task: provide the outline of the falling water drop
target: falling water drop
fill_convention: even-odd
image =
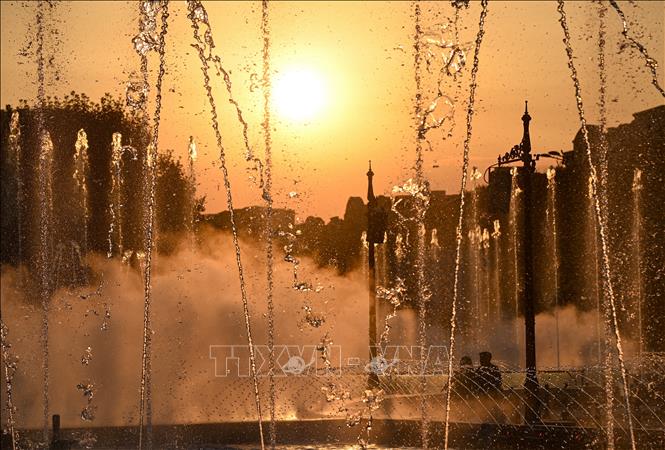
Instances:
[[[521,350],[524,346],[520,344],[520,338],[523,334],[520,329],[519,313],[520,309],[519,306],[521,295],[522,286],[520,280],[523,278],[520,272],[520,256],[521,248],[519,236],[520,231],[519,220],[520,211],[519,207],[523,202],[519,200],[522,192],[519,186],[518,179],[518,170],[516,166],[510,169],[511,177],[511,193],[509,210],[510,212],[509,223],[511,231],[513,264],[512,263],[513,279],[513,293],[515,333],[515,343]]]
[[[156,32],[156,21],[155,23],[156,10],[152,13],[149,12],[145,15],[152,20],[152,26],[147,26],[136,35],[132,40],[135,50],[139,55],[144,56],[150,51],[156,50],[158,47],[158,38]],[[150,2],[145,2],[144,9],[152,8]]]
[[[116,244],[121,258],[123,254],[122,231],[122,137],[121,133],[115,132],[112,136],[111,165],[111,191],[109,208],[110,220],[108,236],[108,246],[107,257],[112,259],[113,253],[113,240],[116,235]]]
[[[38,267],[42,313],[41,343],[42,351],[44,422],[46,438],[48,434],[49,412],[49,320],[50,298],[53,290],[52,279],[52,261],[51,254],[52,244],[53,222],[52,210],[53,206],[52,178],[53,174],[53,146],[49,132],[42,132],[40,139],[40,147],[38,171],[39,201],[39,234]]]
[[[197,149],[196,142],[193,136],[190,136],[189,144],[188,149],[189,160],[192,162],[196,162],[198,155]]]
[[[165,51],[169,12],[168,7],[168,1],[163,0],[158,3],[161,10],[161,25],[157,49],[159,57],[159,66],[155,89],[155,107],[151,132],[151,140],[147,147],[143,170],[144,243],[145,259],[143,274],[144,299],[143,306],[143,331],[140,388],[139,421],[139,450],[142,449],[144,417],[146,425],[146,442],[148,450],[152,448],[152,396],[151,392],[152,378],[152,327],[151,323],[152,283],[152,256],[154,240],[155,194],[160,119],[162,99],[161,95],[162,83],[165,72]],[[156,27],[157,3],[143,1],[140,8],[140,32],[152,32]],[[147,55],[139,52],[141,59],[141,66],[144,84],[148,87]],[[148,126],[147,101],[142,105],[144,125]]]
[[[326,321],[325,317],[321,314],[314,312],[312,307],[308,305],[304,305],[303,308],[306,314],[305,320],[310,326],[314,328],[318,328],[322,326]]]
[[[600,137],[598,158],[599,164],[599,176],[602,207],[605,223],[608,222],[607,212],[609,211],[608,204],[608,165],[607,152],[608,148],[606,127],[607,119],[606,88],[607,82],[605,62],[606,28],[606,17],[607,7],[604,2],[598,2],[599,27],[598,42],[599,92]],[[608,450],[614,450],[614,419],[612,413],[614,398],[612,364],[612,355],[609,349],[609,345],[601,346],[601,311],[600,296],[597,291],[596,295],[597,305],[597,321],[596,332],[598,339],[598,364],[601,365],[603,361],[601,355],[603,348],[606,354],[603,368],[605,389],[605,432]],[[603,325],[608,344],[611,338],[610,334],[608,308],[605,308],[605,318]],[[594,267],[597,279],[598,267],[597,239],[595,237],[595,225],[594,227]],[[598,280],[596,279],[595,286],[598,291]]]
[[[84,365],[89,365],[89,364],[92,359],[92,349],[89,345],[85,350],[81,358],[81,364]]]
[[[576,103],[580,121],[584,145],[589,165],[589,170],[593,196],[593,204],[597,222],[596,227],[598,232],[601,248],[601,263],[603,274],[603,285],[611,310],[612,327],[615,334],[615,340],[621,374],[632,449],[636,450],[636,446],[630,400],[630,396],[624,357],[622,341],[618,323],[613,283],[611,276],[611,270],[609,258],[606,224],[603,218],[601,206],[598,196],[598,180],[596,170],[592,158],[592,154],[586,121],[579,79],[574,62],[573,52],[571,44],[570,33],[564,8],[564,0],[559,0],[557,9],[560,15],[559,21],[563,31],[564,37],[563,41],[565,46],[572,81],[574,86]]]
[[[330,348],[333,344],[333,341],[329,337],[328,333],[325,333],[322,337],[316,349],[320,354],[321,359],[323,360],[326,371],[329,374],[332,370],[332,363],[329,357]]]
[[[427,409],[426,395],[427,383],[426,371],[427,357],[426,347],[427,343],[427,309],[429,297],[425,270],[426,258],[424,217],[429,203],[429,190],[425,179],[423,167],[423,142],[425,138],[427,114],[423,109],[422,62],[422,36],[421,13],[420,2],[416,0],[414,4],[415,29],[414,38],[414,65],[415,95],[414,110],[416,122],[416,141],[415,154],[416,158],[414,166],[415,175],[412,185],[413,189],[411,193],[415,200],[417,237],[415,265],[418,290],[417,295],[418,317],[418,344],[420,351],[420,384],[421,444],[424,448],[428,448],[428,439],[429,419]]]
[[[423,197],[416,196],[417,237],[416,248],[416,273],[418,290],[417,294],[418,316],[418,345],[420,349],[420,402],[421,424],[421,446],[426,449],[429,445],[429,421],[426,397],[427,381],[426,374],[427,316],[427,299],[425,295],[426,284],[425,273],[425,236],[424,215],[427,208],[426,193]],[[420,37],[422,32],[420,22],[420,5],[418,0],[415,3],[415,55],[414,66],[416,90],[415,109],[416,118],[423,116],[422,99],[423,93],[421,77],[421,58]],[[415,185],[424,186],[426,182],[424,178],[422,141],[424,133],[421,125],[417,132],[416,142]]]
[[[635,168],[632,187],[633,197],[633,230],[635,269],[636,276],[635,283],[635,302],[637,312],[638,344],[638,359],[642,365],[642,356],[644,344],[643,333],[643,304],[642,267],[642,232],[641,193],[643,188],[642,183],[642,171]]]
[[[657,77],[658,62],[650,56],[646,48],[630,34],[627,21],[625,15],[615,0],[610,0],[610,4],[620,17],[622,24],[622,34],[627,41],[627,45],[637,49],[644,59],[646,65],[650,72],[652,79],[652,83],[664,98],[665,96],[665,90],[659,85]]]
[[[447,73],[453,75],[454,84],[452,104],[453,110],[451,114],[450,126],[447,137],[452,137],[456,126],[456,108],[458,104],[460,95],[462,88],[462,78],[461,76],[462,70],[466,65],[466,51],[461,47],[460,38],[460,9],[464,7],[468,8],[468,3],[454,1],[451,2],[454,9],[453,32],[453,38],[455,45],[456,54],[451,56],[445,65]],[[441,92],[441,87],[438,91]]]
[[[389,333],[391,328],[390,321],[396,317],[398,309],[405,299],[407,291],[403,279],[397,277],[393,287],[391,288],[387,288],[379,286],[376,291],[377,298],[385,300],[392,306],[392,311],[386,315],[384,323],[384,329],[379,338],[379,348],[385,348],[388,344]]]
[[[143,81],[135,79],[133,76],[127,83],[125,96],[126,102],[128,106],[135,110],[140,110],[147,100],[148,94],[148,87]]]
[[[20,119],[18,111],[13,111],[11,117],[9,131],[9,149],[13,163],[16,183],[17,235],[17,261],[19,265],[23,262],[23,217],[24,187],[22,173],[22,159],[21,142]]]
[[[274,257],[273,252],[273,233],[272,166],[271,106],[270,49],[271,51],[269,19],[269,4],[267,0],[262,1],[262,12],[261,29],[263,41],[262,59],[263,65],[262,83],[263,95],[263,113],[264,157],[265,165],[264,169],[263,198],[266,204],[265,227],[266,251],[266,268],[267,294],[266,298],[268,313],[268,342],[269,358],[268,362],[269,372],[269,432],[270,448],[275,449],[276,440],[275,403],[276,399],[274,375],[275,371],[274,331],[273,276]],[[323,323],[326,318],[321,318],[319,323]],[[242,119],[240,113],[238,113],[238,120]],[[252,156],[248,152],[247,157]]]
[[[493,230],[491,235],[493,242],[492,249],[493,247],[494,287],[494,301],[497,319],[501,320],[503,318],[502,305],[501,278],[500,248],[501,244],[501,237],[500,220],[496,219],[493,223]]]
[[[448,450],[449,438],[449,431],[451,386],[453,367],[457,304],[459,293],[459,281],[460,263],[464,210],[464,200],[469,162],[470,142],[472,135],[472,121],[474,112],[475,94],[477,86],[477,74],[479,66],[479,58],[480,50],[485,31],[485,22],[488,10],[488,0],[482,0],[478,31],[476,37],[473,63],[471,74],[466,122],[466,133],[464,144],[462,174],[460,193],[460,206],[456,234],[456,244],[454,277],[453,296],[451,308],[449,354],[446,388],[444,444],[444,448]]]
[[[470,258],[473,266],[473,275],[472,292],[474,317],[481,318],[480,303],[481,296],[480,255],[480,246],[478,244],[480,240],[480,231],[478,213],[478,187],[477,182],[481,175],[477,168],[473,167],[470,175],[472,183],[471,212],[472,222],[468,228]],[[476,334],[473,338],[477,341],[481,341],[480,331],[479,327],[474,330]]]
[[[0,317],[0,347],[2,362],[4,370],[6,401],[5,409],[7,416],[7,429],[9,430],[12,446],[12,450],[16,450],[16,446],[18,438],[15,421],[16,413],[16,408],[13,401],[13,383],[14,377],[17,367],[17,359],[11,353],[11,345],[8,340],[9,329]]]
[[[485,299],[484,312],[483,316],[486,324],[490,324],[491,314],[490,276],[490,269],[489,271],[490,263],[489,259],[490,237],[489,230],[484,227],[480,233],[480,247],[482,258],[482,270],[483,274],[482,279],[483,286],[482,295]],[[480,342],[484,344],[487,343],[487,336],[481,336]]]
[[[45,93],[44,20],[46,1],[40,0],[37,4],[36,20],[37,62],[37,104],[37,134],[39,141],[38,186],[39,216],[38,220],[39,230],[39,248],[37,258],[37,267],[39,283],[39,292],[42,311],[42,319],[40,340],[42,352],[42,369],[43,383],[42,388],[43,418],[43,441],[48,443],[49,429],[49,343],[48,339],[49,319],[49,306],[51,291],[51,266],[52,228],[52,208],[53,204],[52,187],[53,146],[49,133],[45,131],[44,119]]]
[[[105,303],[104,305],[105,311],[103,320],[101,325],[100,328],[101,331],[107,331],[109,328],[109,322],[111,318],[111,312],[108,306],[109,305]]]
[[[74,172],[73,176],[78,190],[82,212],[82,235],[81,239],[82,245],[82,251],[84,255],[87,253],[89,212],[88,198],[87,179],[89,171],[88,156],[88,142],[86,132],[81,128],[77,134],[77,139],[75,143],[74,166]]]
[[[553,285],[552,289],[553,295],[553,306],[555,318],[555,338],[556,360],[557,369],[560,369],[560,346],[559,323],[559,266],[557,229],[556,188],[556,170],[553,166],[547,169],[548,191],[548,195],[546,211],[547,221],[550,231],[550,243],[552,250],[552,257],[553,261],[552,268],[552,275]]]
[[[94,384],[87,382],[82,382],[76,385],[78,390],[82,392],[86,400],[86,405],[80,414],[81,420],[88,422],[94,420],[96,407],[93,403],[95,388]]]
[[[191,247],[193,251],[196,246],[196,234],[195,236],[196,229],[197,211],[195,211],[196,205],[196,187],[197,183],[196,178],[195,164],[198,157],[196,143],[194,137],[190,135],[188,150],[188,167],[189,171],[188,176],[189,212],[188,228],[191,239]]]
[[[246,290],[237,228],[230,181],[226,161],[225,148],[223,144],[218,118],[216,104],[212,91],[209,72],[210,68],[209,60],[206,56],[206,49],[212,52],[213,44],[211,27],[208,21],[201,18],[208,16],[200,11],[206,11],[199,0],[188,0],[188,9],[195,42],[194,47],[197,51],[201,64],[203,79],[203,84],[210,107],[211,122],[216,139],[216,143],[219,151],[219,164],[222,171],[231,227],[240,287],[250,361],[250,366],[254,389],[254,393],[260,437],[261,449],[265,448],[257,371],[251,325],[248,297]],[[203,25],[205,38],[202,39],[200,33]]]
[[[401,262],[405,254],[403,241],[403,237],[401,233],[398,233],[395,239],[395,249],[394,253],[396,258],[398,262]]]
[[[369,443],[370,436],[373,425],[373,412],[378,409],[385,398],[385,392],[381,389],[368,389],[363,392],[362,400],[367,416],[367,423],[365,427],[366,435],[366,440],[362,438],[362,435],[358,437],[357,441],[362,449],[366,449]]]

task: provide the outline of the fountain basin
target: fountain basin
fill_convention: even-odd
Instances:
[[[559,423],[548,423],[532,426],[471,423],[450,423],[449,448],[538,449],[591,449],[602,449],[606,447],[602,430],[575,426]],[[153,446],[163,449],[175,448],[196,449],[251,448],[259,446],[258,424],[252,421],[223,423],[158,425],[153,426]],[[343,419],[317,419],[313,420],[277,421],[276,425],[279,447],[306,448],[344,448],[357,444],[358,435],[366,439],[365,422],[355,427],[348,427]],[[86,440],[88,448],[103,449],[107,448],[124,449],[135,448],[138,441],[138,427],[115,427],[64,428],[60,431],[61,440],[75,443],[71,448],[80,448],[78,442]],[[421,422],[413,420],[374,419],[370,433],[370,442],[378,448],[421,448]],[[665,432],[661,430],[635,430],[638,448],[656,448],[665,441]],[[428,424],[430,448],[443,448],[444,436],[444,424],[438,420]],[[20,441],[23,445],[40,440],[41,430],[20,430]],[[627,433],[616,430],[615,448],[630,448],[630,440]],[[7,436],[3,436],[3,447],[8,444]]]

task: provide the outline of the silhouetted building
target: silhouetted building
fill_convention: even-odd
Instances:
[[[665,132],[665,105],[633,114],[634,121],[607,129],[607,206],[600,204],[607,215],[608,247],[616,305],[619,310],[629,309],[632,314],[621,314],[624,336],[639,341],[640,327],[637,310],[641,301],[642,336],[645,351],[665,352],[665,338],[662,331],[665,326],[665,213],[663,207],[665,200]],[[600,262],[596,256],[602,257],[601,244],[593,238],[596,225],[593,213],[593,204],[589,196],[589,166],[583,137],[580,130],[573,141],[573,150],[565,154],[564,169],[557,173],[557,182],[560,187],[558,203],[562,234],[560,242],[562,271],[561,276],[563,296],[587,308],[594,308],[597,301],[604,302],[603,291],[596,289],[596,279],[602,276]],[[599,127],[589,126],[589,138],[595,167],[602,167],[600,132]]]
[[[643,337],[645,351],[665,351],[665,339],[661,334],[665,320],[665,219],[662,206],[665,202],[665,169],[664,154],[665,105],[634,114],[633,122],[607,130],[608,220],[610,258],[617,304],[635,311],[638,296],[642,299]],[[531,214],[534,259],[535,313],[573,304],[580,310],[594,310],[603,299],[599,288],[599,247],[594,237],[596,233],[595,215],[589,195],[589,166],[582,138],[579,132],[573,140],[573,150],[564,152],[562,164],[556,167],[554,211],[547,211],[548,181],[545,173],[535,173],[532,179],[533,203]],[[521,193],[515,192],[510,167],[498,167],[489,172],[489,184],[465,193],[465,211],[459,285],[458,321],[460,335],[472,336],[474,325],[484,326],[497,320],[518,318],[522,270]],[[349,197],[343,218],[334,217],[327,223],[318,217],[308,217],[303,223],[293,225],[297,236],[295,247],[297,254],[312,256],[320,266],[332,266],[342,273],[358,268],[361,261],[362,233],[367,232],[367,241],[376,243],[385,250],[377,254],[377,267],[385,267],[376,282],[390,287],[401,279],[408,289],[403,307],[417,308],[416,264],[418,226],[415,200],[411,195],[375,196],[372,183],[374,171],[368,170],[368,205],[359,197]],[[456,235],[460,195],[431,190],[424,218],[425,231],[426,277],[431,297],[428,306],[430,325],[448,326],[454,283]],[[240,231],[251,236],[261,232],[263,208],[254,207],[236,210]],[[623,313],[620,326],[628,338],[637,339],[639,328],[634,315]],[[296,217],[292,210],[276,210],[274,220],[277,230],[288,230]],[[600,137],[598,127],[589,126],[592,155],[598,155]],[[228,228],[228,212],[208,217],[209,222],[220,228]],[[636,170],[641,170],[640,204],[636,206],[633,183]],[[556,221],[557,237],[551,235],[551,214]],[[640,243],[637,249],[636,230],[639,230]],[[368,231],[368,218],[373,225]]]

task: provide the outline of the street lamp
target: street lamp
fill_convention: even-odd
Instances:
[[[378,386],[378,375],[372,368],[372,363],[376,362],[378,357],[377,326],[376,320],[377,312],[375,255],[375,244],[382,244],[384,241],[384,237],[386,226],[386,218],[385,213],[379,205],[373,190],[373,179],[374,173],[371,166],[371,161],[369,161],[369,168],[367,174],[368,180],[367,203],[367,226],[368,260],[369,317],[369,347],[370,369],[368,381],[368,387],[372,388]]]
[[[523,218],[524,222],[523,251],[524,264],[522,297],[521,301],[523,309],[525,325],[525,355],[526,377],[524,385],[527,395],[527,401],[525,415],[526,422],[530,424],[539,422],[539,400],[538,396],[539,386],[536,369],[535,314],[534,300],[535,296],[533,274],[533,256],[534,252],[532,215],[533,207],[532,176],[535,172],[536,161],[541,157],[562,160],[561,153],[554,151],[532,155],[529,128],[531,117],[528,112],[528,102],[525,102],[525,110],[522,118],[524,130],[522,141],[507,152],[497,157],[497,163],[489,167],[486,172],[493,167],[500,167],[515,163],[522,163],[522,167],[518,171],[521,175],[521,187],[523,194]]]

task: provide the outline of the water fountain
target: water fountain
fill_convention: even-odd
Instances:
[[[38,99],[35,111],[37,160],[26,166],[29,149],[18,110],[10,115],[8,146],[18,202],[16,232],[19,270],[3,272],[2,358],[6,423],[3,441],[17,448],[79,444],[94,448],[179,448],[251,445],[274,448],[289,445],[461,447],[532,448],[633,447],[653,445],[665,436],[658,391],[664,373],[647,350],[643,258],[646,243],[642,171],[635,169],[631,193],[631,267],[636,267],[634,286],[622,286],[612,264],[611,196],[608,134],[601,119],[601,160],[589,135],[563,1],[558,6],[581,125],[589,182],[588,196],[572,199],[587,206],[585,238],[592,273],[585,288],[595,293],[595,336],[597,356],[569,365],[565,357],[575,323],[565,307],[574,300],[563,297],[566,219],[560,216],[570,171],[566,164],[537,174],[536,161],[547,154],[531,153],[528,110],[524,114],[524,138],[489,175],[504,178],[504,211],[492,212],[495,185],[481,186],[481,171],[469,170],[481,51],[489,9],[487,0],[480,3],[465,113],[459,195],[440,202],[427,177],[424,163],[437,127],[450,139],[454,123],[438,109],[452,98],[445,93],[445,80],[460,85],[466,58],[457,29],[467,2],[454,2],[454,43],[434,42],[444,51],[434,99],[427,98],[426,75],[436,60],[429,56],[425,6],[414,1],[413,65],[415,154],[410,180],[396,187],[391,198],[374,196],[371,183],[357,231],[344,221],[340,234],[351,243],[338,246],[330,260],[341,259],[345,248],[353,248],[358,257],[342,275],[305,252],[306,226],[293,216],[283,220],[272,185],[281,167],[273,167],[273,136],[277,126],[271,115],[272,39],[270,2],[261,3],[261,104],[258,124],[243,114],[243,97],[233,95],[233,72],[223,65],[213,38],[213,23],[202,1],[187,1],[187,19],[200,69],[228,215],[227,234],[196,222],[198,164],[205,148],[190,137],[183,177],[186,192],[183,234],[192,239],[186,250],[158,253],[160,160],[164,153],[160,125],[167,72],[167,38],[175,18],[168,1],[139,2],[139,28],[132,42],[142,73],[127,84],[127,105],[147,136],[144,142],[113,130],[104,175],[109,181],[103,202],[96,197],[98,136],[77,125],[66,165],[73,175],[68,181],[79,209],[81,264],[87,272],[75,286],[57,280],[59,244],[54,194],[59,141],[47,118],[44,51],[46,4],[39,2],[36,18]],[[257,172],[260,207],[253,207],[246,227],[246,209],[235,206],[226,129],[239,131],[244,162]],[[128,158],[140,162],[140,246],[127,244],[125,222],[136,214],[128,206]],[[556,367],[536,363],[536,339],[552,315]],[[630,348],[620,302],[626,288],[634,294],[629,307],[637,313],[637,351]],[[624,13],[614,1],[609,3],[623,21],[623,35],[643,57],[660,92],[653,60],[629,31]],[[492,348],[496,363],[471,371],[464,353]],[[103,203],[109,216],[102,234],[94,223]],[[252,149],[254,124],[261,134],[262,157]],[[222,102],[229,101],[235,121],[222,122]],[[184,367],[182,378],[173,378],[175,360]],[[439,206],[446,219],[432,219]],[[189,346],[174,346],[175,339],[189,342]],[[42,396],[37,408],[27,401]],[[205,339],[228,339],[219,345]],[[25,300],[36,293],[35,306]],[[209,355],[192,355],[203,347]],[[219,81],[224,95],[213,90]],[[541,244],[535,231],[544,230]],[[35,253],[33,263],[23,253]],[[71,370],[74,383],[63,375]]]
[[[500,221],[496,219],[493,223],[493,230],[491,234],[492,242],[491,246],[492,250],[492,260],[493,282],[493,299],[495,311],[495,317],[499,319],[503,317],[502,305],[501,282],[500,251],[501,253],[501,234]]]
[[[77,139],[75,144],[74,167],[74,177],[80,198],[80,203],[82,206],[82,218],[81,216],[83,234],[81,240],[82,244],[82,254],[87,254],[88,230],[89,212],[87,180],[89,176],[88,147],[87,135],[83,129],[80,129],[77,134]]]
[[[472,268],[472,279],[471,283],[472,289],[469,294],[473,300],[473,304],[472,309],[474,317],[482,317],[480,301],[482,297],[482,283],[481,268],[482,264],[481,259],[481,241],[482,235],[479,223],[478,214],[478,190],[477,181],[481,175],[475,166],[471,174],[472,185],[471,208],[471,222],[468,233],[468,257],[471,262]],[[482,339],[479,334],[475,339]]]
[[[16,198],[17,220],[17,260],[22,261],[23,235],[22,229],[23,209],[23,204],[24,198],[23,193],[24,189],[22,175],[22,162],[20,142],[21,138],[19,112],[17,111],[12,113],[10,125],[9,143],[11,155],[13,163],[16,181]]]
[[[213,41],[211,28],[206,10],[199,1],[188,1],[189,18],[192,26],[196,48],[200,59],[204,80],[204,85],[209,103],[213,127],[219,152],[219,161],[223,176],[231,225],[242,300],[244,317],[250,361],[251,373],[253,380],[256,409],[261,447],[264,448],[264,442],[261,407],[254,348],[251,329],[251,323],[248,298],[246,290],[237,229],[234,218],[234,211],[231,186],[226,162],[225,149],[222,140],[222,136],[218,121],[215,99],[212,93],[209,73],[210,67],[209,60],[212,59],[212,55],[215,45]],[[220,70],[225,76],[226,86],[230,89],[227,72],[221,68],[221,62],[218,57],[213,60],[217,64],[218,74]],[[199,36],[202,26],[204,31],[204,37]],[[237,117],[241,117],[240,111]]]
[[[514,338],[521,353],[524,346],[522,341],[523,331],[520,319],[520,306],[519,302],[521,295],[522,286],[521,285],[522,275],[520,262],[521,258],[522,246],[520,236],[522,232],[520,225],[520,218],[523,211],[520,207],[522,190],[520,188],[517,181],[518,168],[511,168],[510,209],[510,215],[509,224],[511,228],[511,244],[512,262],[511,266],[512,272],[513,297],[514,329]],[[522,361],[522,355],[518,359]]]
[[[556,226],[557,221],[556,216],[556,170],[553,166],[547,170],[548,188],[547,215],[547,221],[550,228],[548,237],[551,243],[551,254],[553,262],[552,267],[553,299],[552,306],[554,310],[555,320],[556,360],[557,369],[561,367],[560,358],[559,313],[560,304],[559,303],[559,281],[558,276],[559,266],[558,253],[557,248],[558,244]]]
[[[191,135],[188,148],[188,162],[189,200],[188,210],[190,212],[188,220],[189,232],[191,234],[192,248],[195,248],[196,242],[196,219],[197,221],[196,213],[196,188],[197,184],[196,177],[195,164],[198,156],[195,139]]]
[[[113,257],[113,241],[115,236],[117,252],[123,259],[125,255],[123,241],[123,235],[122,226],[123,222],[122,209],[123,199],[122,178],[122,160],[123,154],[122,135],[117,132],[113,134],[112,143],[112,154],[111,167],[112,189],[111,196],[112,200],[109,206],[109,211],[111,218],[108,234],[108,247],[107,258]]]
[[[632,188],[633,194],[633,217],[634,215],[633,227],[635,262],[635,293],[634,308],[637,313],[638,343],[638,359],[641,359],[643,350],[643,326],[642,305],[643,301],[642,292],[642,258],[641,231],[642,227],[641,218],[641,192],[642,188],[641,175],[641,170],[635,169]]]

